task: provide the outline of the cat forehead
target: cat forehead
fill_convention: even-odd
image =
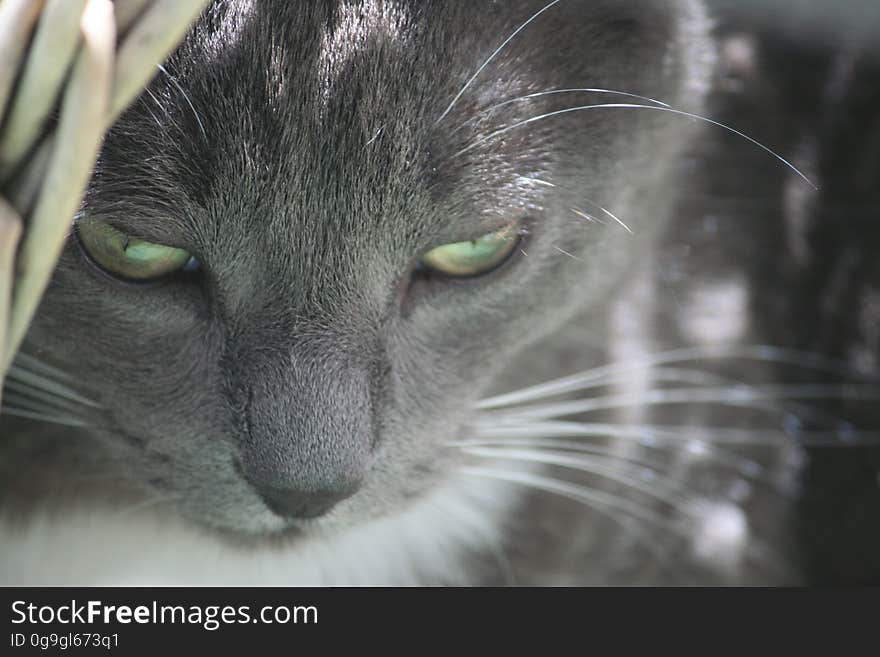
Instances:
[[[427,231],[459,222],[461,230],[539,205],[541,155],[512,137],[493,144],[489,158],[455,158],[469,142],[468,120],[482,107],[550,83],[557,68],[575,67],[564,74],[580,75],[585,57],[571,57],[572,48],[603,50],[580,31],[566,27],[568,44],[545,42],[549,32],[569,19],[588,26],[594,17],[625,14],[621,7],[655,4],[652,0],[601,1],[564,0],[518,37],[515,46],[499,52],[481,78],[466,90],[468,80],[493,53],[494,41],[500,43],[534,12],[550,5],[540,1],[427,3],[414,0],[333,0],[290,2],[278,0],[215,1],[145,95],[110,135],[91,199],[98,204],[130,202],[142,206],[125,213],[138,222],[167,221],[189,207],[202,228],[206,217],[248,230],[268,226],[274,234],[287,229],[295,241],[333,231],[338,238],[376,239],[390,232]],[[492,114],[499,126],[518,105],[510,105]],[[121,201],[119,191],[134,184],[138,191]],[[462,90],[468,91],[446,116],[444,111]]]
[[[279,314],[289,307],[330,310],[334,299],[360,291],[369,304],[382,299],[420,253],[441,243],[473,239],[502,226],[460,199],[474,196],[448,166],[441,171],[435,122],[459,84],[439,84],[455,67],[439,65],[443,50],[426,35],[435,23],[425,18],[423,5],[415,2],[216,2],[138,102],[109,135],[89,199],[92,209],[140,238],[188,249],[204,264],[228,308],[272,307]],[[494,186],[483,176],[482,187]]]
[[[435,22],[427,19],[422,4],[411,2],[283,2],[241,0],[215,3],[149,89],[109,137],[91,201],[125,203],[118,193],[126,186],[137,185],[129,201],[149,206],[121,213],[140,224],[162,221],[193,205],[221,221],[246,214],[274,231],[310,226],[317,231],[333,229],[341,240],[396,223],[409,230],[419,221],[431,223],[424,211],[440,197],[449,201],[457,188],[452,167],[439,168],[441,142],[431,135],[434,122],[453,94],[437,85],[443,73],[433,62],[442,58],[442,50],[425,34]]]

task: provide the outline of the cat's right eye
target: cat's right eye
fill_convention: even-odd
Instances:
[[[178,272],[198,268],[198,263],[187,250],[154,243],[132,237],[105,222],[89,218],[83,218],[76,222],[76,233],[85,252],[96,265],[109,274],[120,279],[133,282],[152,282]]]

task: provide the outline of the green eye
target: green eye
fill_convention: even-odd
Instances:
[[[104,222],[86,218],[77,222],[76,227],[78,236],[83,247],[94,262],[109,273],[120,278],[140,282],[155,280],[187,268],[193,260],[192,256],[185,250],[153,243],[133,238]]]
[[[520,237],[517,227],[511,226],[497,232],[491,233],[472,241],[444,245],[436,248],[425,254],[420,261],[421,266],[432,272],[455,278],[469,278],[487,274],[502,265],[511,255],[519,243]]]

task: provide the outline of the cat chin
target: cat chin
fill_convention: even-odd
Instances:
[[[288,540],[244,541],[221,540],[215,532],[198,529],[174,515],[154,510],[128,514],[113,514],[91,506],[73,510],[62,518],[48,513],[38,514],[24,527],[7,515],[0,515],[0,586],[256,585],[313,586],[445,584],[463,584],[473,580],[473,573],[464,571],[470,557],[498,553],[506,519],[520,500],[518,490],[500,482],[452,476],[448,481],[398,513],[342,529],[303,532],[292,545]]]

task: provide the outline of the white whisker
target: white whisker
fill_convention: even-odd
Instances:
[[[669,383],[690,384],[702,386],[729,384],[729,380],[719,376],[692,369],[658,367],[654,370],[648,365],[640,365],[627,370],[593,374],[592,373],[561,379],[482,401],[475,406],[479,410],[491,410],[514,406],[520,403],[558,396],[563,394],[586,391],[615,385],[626,381],[633,371],[650,369],[651,380],[655,383]]]
[[[645,96],[633,93],[599,88],[568,88],[566,89],[556,89],[528,94],[495,104],[481,111],[475,116],[465,122],[452,132],[456,132],[468,124],[477,121],[482,117],[508,105],[548,96],[577,93],[590,93],[597,94],[614,95],[637,100],[654,104],[661,107],[671,107],[670,105],[662,101]]]
[[[365,145],[367,148],[377,141],[384,131],[386,126],[384,125],[378,129],[374,135]]]
[[[632,235],[635,235],[632,229],[614,214],[604,207],[594,202],[589,199],[584,198],[583,200],[588,203],[592,205],[598,209],[614,221],[621,226],[628,232]]]
[[[2,409],[2,415],[33,420],[70,427],[81,428],[89,426],[88,424],[81,420],[54,415],[50,415],[21,408],[4,406]]]
[[[163,73],[182,95],[189,106],[197,122],[205,142],[208,142],[208,137],[204,125],[189,96],[174,76],[173,76],[160,64],[156,66]]]
[[[78,402],[70,401],[66,399],[13,379],[4,382],[4,401],[11,401],[15,398],[27,399],[32,402],[36,401],[45,403],[58,409],[70,411],[75,413],[82,409],[82,405]]]
[[[14,362],[23,368],[56,380],[72,380],[71,376],[62,370],[51,366],[31,355],[20,351],[15,357]]]
[[[643,101],[651,103],[661,107],[670,108],[670,105],[662,101],[645,96],[628,92],[598,88],[569,88],[565,89],[558,89],[532,93],[505,101],[492,106],[480,112],[481,115],[487,114],[500,108],[514,103],[526,101],[531,99],[553,95],[575,93],[592,93],[599,94],[616,95]]]
[[[858,432],[854,434],[850,431],[838,432],[833,431],[797,432],[779,430],[735,429],[698,425],[634,425],[596,424],[558,421],[524,422],[519,419],[498,418],[491,420],[479,420],[472,425],[472,429],[479,438],[501,439],[514,438],[609,438],[634,441],[645,447],[661,448],[663,444],[688,444],[697,441],[708,446],[751,447],[778,448],[793,440],[802,445],[814,447],[852,446],[854,440],[865,444],[880,443],[880,432]]]
[[[143,501],[131,505],[115,512],[114,515],[117,517],[124,517],[129,516],[137,512],[149,509],[163,504],[176,502],[184,498],[182,495],[177,494],[169,495],[159,496]]]
[[[144,107],[149,113],[153,120],[160,129],[164,129],[164,125],[154,111],[149,107],[147,103],[144,103]],[[149,88],[145,88],[145,93],[153,102],[158,107],[162,108],[162,104],[153,92]],[[167,116],[167,110],[166,113]]]
[[[461,89],[438,119],[436,123],[440,123],[450,112],[467,90],[486,68],[507,46],[508,44],[534,21],[557,4],[563,0],[554,0],[533,15],[513,32],[488,58],[465,84]]]
[[[582,258],[576,256],[567,251],[553,244],[553,248],[560,253],[572,259],[582,262],[585,262]]]
[[[503,480],[528,486],[535,489],[556,493],[577,501],[588,501],[612,509],[623,511],[638,519],[664,529],[669,529],[669,524],[667,518],[651,511],[646,507],[632,503],[628,500],[592,488],[531,473],[512,470],[502,470],[473,466],[465,466],[459,469],[459,473],[480,476],[496,477]]]
[[[450,447],[507,447],[540,448],[584,453],[633,464],[645,469],[657,469],[656,464],[617,450],[598,446],[578,440],[556,439],[539,435],[525,438],[510,437],[506,436],[468,439],[450,443]],[[747,479],[764,481],[765,475],[762,467],[757,463],[721,449],[710,441],[705,447],[707,458],[717,465],[729,468]],[[681,450],[685,441],[669,441],[665,443],[639,443],[641,448],[658,452],[662,455],[673,455],[677,453],[671,447]],[[582,435],[576,435],[572,438],[582,438]]]
[[[490,133],[456,153],[454,157],[460,156],[485,143],[511,131],[539,121],[554,117],[581,111],[607,109],[631,109],[650,110],[669,113],[703,122],[723,129],[748,141],[774,157],[801,178],[815,190],[820,189],[812,181],[793,164],[772,149],[753,138],[732,127],[711,119],[675,108],[652,105],[645,105],[622,103],[608,103],[574,107],[547,113],[518,122]]]
[[[647,531],[642,525],[631,523],[633,519],[652,525],[664,532],[679,535],[664,518],[638,505],[605,493],[579,485],[525,472],[473,466],[466,466],[457,471],[462,475],[488,478],[523,486],[527,488],[552,494],[582,504],[621,525],[638,536],[645,546],[661,558],[666,556],[659,548],[656,535]],[[621,516],[621,512],[629,515]]]
[[[652,390],[637,394],[611,395],[581,400],[535,405],[500,411],[492,411],[494,415],[519,419],[557,418],[598,411],[641,406],[681,405],[692,404],[713,404],[735,407],[752,407],[772,401],[803,400],[829,400],[872,401],[880,399],[880,388],[873,386],[864,386],[848,384],[825,385],[811,384],[774,385],[744,385],[709,388],[697,388]]]
[[[59,397],[87,406],[95,408],[99,408],[98,404],[73,391],[65,385],[50,379],[45,376],[28,371],[19,366],[14,364],[7,373],[7,378],[11,380],[15,380]]]
[[[584,219],[590,223],[598,223],[597,219],[593,216],[575,208],[572,208],[572,211],[578,216]]]
[[[852,370],[838,362],[813,354],[762,345],[746,347],[705,346],[672,350],[652,355],[638,360],[608,364],[579,373],[512,392],[481,400],[476,406],[478,411],[509,406],[535,400],[592,388],[609,381],[611,377],[665,365],[670,365],[699,360],[751,360],[790,366],[841,376],[857,376]]]
[[[579,472],[596,475],[602,478],[619,483],[626,487],[678,509],[689,499],[696,496],[696,492],[685,493],[685,489],[671,479],[659,477],[659,473],[651,468],[637,470],[620,462],[609,467],[608,461],[595,457],[579,456],[546,450],[532,449],[528,450],[505,447],[474,447],[461,449],[468,455],[489,459],[521,461],[559,467]],[[650,484],[646,484],[642,477],[647,470],[654,476]]]
[[[676,522],[670,517],[660,515],[625,499],[606,494],[594,489],[549,477],[524,472],[471,466],[466,466],[459,471],[466,475],[491,478],[516,484],[535,490],[542,491],[578,502],[635,531],[644,544],[656,554],[657,546],[649,542],[657,537],[640,526],[629,526],[620,514],[627,514],[644,523],[660,529],[662,533],[669,534],[689,544],[693,541],[692,531],[705,520],[700,502],[694,503],[692,509],[675,506],[680,518],[687,523]],[[773,548],[755,536],[750,536],[744,551],[749,557],[782,573],[788,578],[792,578],[792,567]],[[665,563],[664,556],[661,551],[659,563]]]

